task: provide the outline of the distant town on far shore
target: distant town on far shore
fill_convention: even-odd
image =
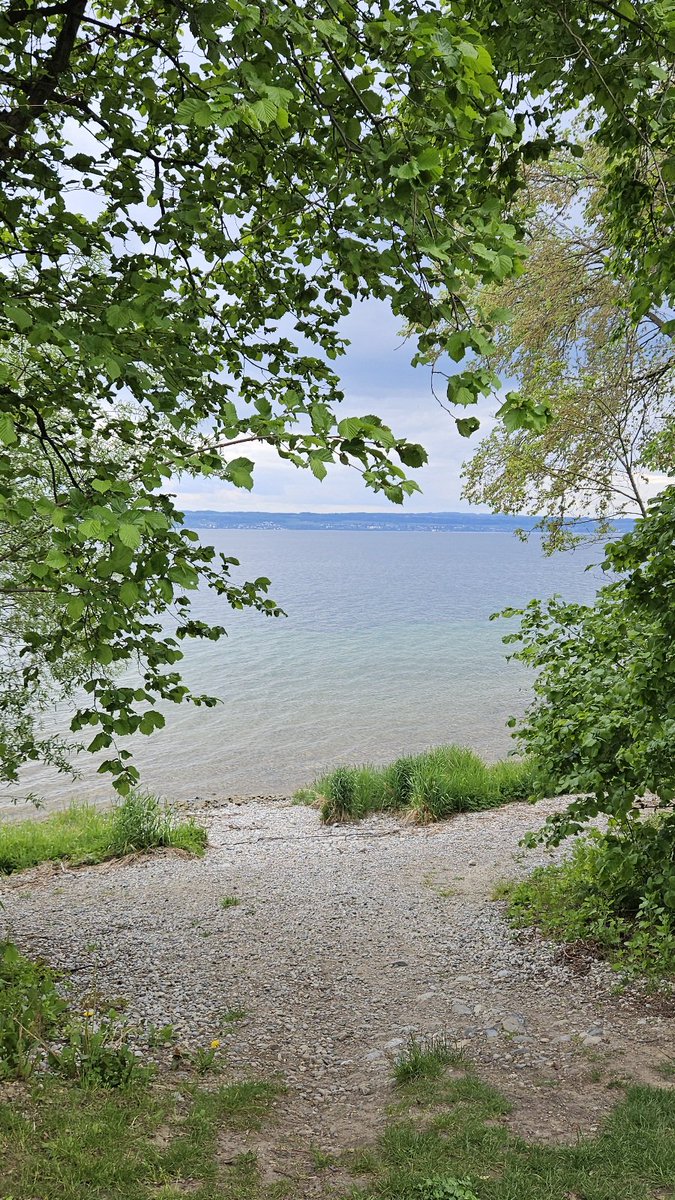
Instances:
[[[422,532],[513,532],[518,529],[530,531],[537,525],[538,518],[530,516],[451,512],[405,513],[395,511],[382,513],[357,512],[329,513],[303,512],[236,512],[200,510],[184,512],[186,524],[194,529],[211,528],[361,531]],[[633,520],[617,518],[614,523],[618,529],[628,528],[633,524]],[[593,520],[579,519],[577,527],[581,532],[585,526],[592,530]]]

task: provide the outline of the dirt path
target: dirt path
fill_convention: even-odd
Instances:
[[[206,812],[211,847],[202,861],[167,854],[72,871],[38,869],[3,882],[0,933],[67,970],[82,992],[95,980],[106,996],[129,996],[131,1016],[160,1025],[171,1024],[185,1046],[205,1045],[220,1037],[234,1073],[281,1073],[289,1088],[279,1110],[281,1133],[266,1150],[270,1178],[289,1174],[284,1164],[310,1145],[332,1151],[365,1142],[380,1127],[391,1093],[391,1061],[411,1033],[445,1032],[457,1041],[482,1072],[515,1101],[514,1126],[532,1138],[569,1139],[593,1131],[618,1096],[611,1084],[625,1077],[663,1084],[658,1067],[675,1054],[672,1017],[636,994],[616,995],[616,976],[601,963],[580,975],[559,959],[556,949],[531,934],[516,935],[503,923],[502,906],[489,899],[495,882],[524,873],[547,856],[519,850],[519,838],[546,816],[547,806],[516,805],[422,829],[391,818],[374,818],[358,825],[323,827],[312,809],[254,802]],[[225,896],[236,897],[240,903],[223,908]]]

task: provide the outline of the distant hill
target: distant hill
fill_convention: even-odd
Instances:
[[[394,511],[385,513],[326,513],[222,512],[202,510],[185,512],[186,524],[195,529],[205,528],[303,530],[378,531],[407,532],[512,532],[517,528],[532,529],[537,522],[534,517],[451,512],[429,513],[403,513]],[[628,527],[633,523],[626,520],[616,520],[617,527]]]

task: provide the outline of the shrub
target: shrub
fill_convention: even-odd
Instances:
[[[340,767],[318,780],[311,789],[304,789],[295,795],[298,801],[319,803],[323,821],[358,819],[372,812],[407,809],[420,820],[437,820],[462,811],[477,811],[515,800],[523,800],[529,795],[533,776],[533,766],[526,760],[509,760],[491,765],[486,764],[470,749],[453,746],[434,748],[420,755],[402,757],[386,767]]]
[[[586,940],[628,974],[643,973],[654,978],[663,978],[675,974],[675,816],[657,817],[613,827],[605,834],[594,831],[576,843],[569,858],[561,865],[540,868],[512,890],[508,907],[509,917],[515,925],[537,925],[543,932],[564,940]]]
[[[30,1076],[50,1036],[57,1032],[64,1018],[67,1007],[57,990],[53,973],[44,964],[29,961],[11,943],[0,943],[0,1078],[26,1078]]]

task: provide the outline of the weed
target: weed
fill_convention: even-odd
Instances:
[[[478,1200],[470,1180],[453,1178],[446,1176],[434,1176],[414,1184],[406,1196],[413,1200]]]
[[[337,1161],[334,1155],[323,1151],[318,1148],[312,1148],[311,1154],[314,1165],[317,1170],[324,1170],[334,1165]]]
[[[194,1052],[191,1057],[192,1064],[199,1075],[204,1075],[213,1069],[219,1055],[220,1043],[220,1039],[213,1039],[208,1048],[198,1047]]]
[[[240,899],[234,896],[229,895],[221,898],[220,902],[220,906],[222,909],[226,909],[240,905]]]
[[[400,1086],[421,1080],[437,1078],[448,1065],[457,1065],[464,1061],[461,1054],[450,1040],[442,1033],[418,1038],[411,1035],[405,1048],[396,1060],[393,1071],[395,1082]]]
[[[514,880],[499,880],[493,887],[491,895],[492,900],[497,901],[501,901],[509,899],[514,889],[515,885]]]
[[[82,1019],[71,1019],[64,1027],[61,1046],[50,1048],[47,1055],[48,1064],[56,1074],[75,1081],[82,1087],[122,1088],[147,1081],[155,1071],[152,1065],[143,1065],[130,1045],[131,1027],[113,1011],[100,1018],[91,1010],[86,1010]]]
[[[56,987],[54,974],[45,965],[28,961],[13,944],[0,943],[0,1079],[15,1077],[26,1079],[31,1075],[37,1063],[42,1060],[47,1040],[59,1031],[66,1015],[67,1007]]]
[[[246,1010],[239,1008],[233,1008],[224,1011],[221,1015],[221,1020],[223,1024],[233,1023],[245,1019],[246,1015]]]
[[[175,1034],[174,1027],[168,1024],[159,1028],[151,1024],[148,1031],[147,1040],[150,1048],[156,1048],[172,1044],[175,1039]]]

